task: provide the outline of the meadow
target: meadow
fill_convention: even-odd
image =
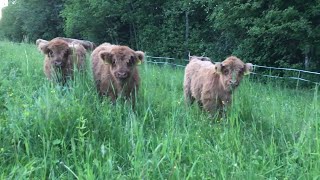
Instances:
[[[83,74],[76,73],[74,81],[63,87],[50,82],[46,79],[42,70],[43,64],[43,57],[34,44],[5,42],[1,41],[0,47],[0,179],[320,179],[320,105],[318,87],[307,89],[290,89],[281,83],[277,83],[272,80],[262,83],[247,75],[233,97],[233,103],[229,110],[225,119],[214,119],[194,105],[185,107],[183,96],[183,68],[175,68],[144,63],[139,68],[142,80],[136,108],[132,110],[127,102],[119,102],[114,106],[106,99],[102,100],[98,98],[93,81],[89,55],[87,56],[88,70]]]

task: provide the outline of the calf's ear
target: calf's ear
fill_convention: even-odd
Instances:
[[[221,74],[221,71],[223,67],[223,64],[219,62],[218,62],[214,64],[215,70],[218,74]]]
[[[137,57],[137,63],[138,65],[142,63],[144,59],[144,52],[140,51],[135,51],[135,53]]]
[[[91,42],[91,43],[92,48],[91,46],[92,50],[91,48],[92,52],[97,46],[95,43]]]
[[[49,51],[48,44],[44,44],[40,43],[38,47],[43,53],[44,54],[48,54],[50,50]]]
[[[104,62],[108,64],[112,64],[112,62],[113,54],[111,52],[105,51],[101,51],[99,54],[99,56]]]
[[[252,72],[253,70],[253,64],[251,63],[246,63],[245,66],[244,76],[245,75],[251,74],[249,73]]]
[[[47,41],[42,39],[38,39],[36,40],[36,44],[39,48],[39,44],[47,44],[49,42]]]
[[[212,60],[208,57],[200,57],[200,60],[203,61],[210,61]]]

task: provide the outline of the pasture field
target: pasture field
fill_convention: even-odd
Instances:
[[[70,81],[67,87],[55,85],[46,80],[42,70],[43,57],[34,44],[3,42],[0,46],[0,179],[200,179],[320,179],[320,107],[318,87],[308,90],[293,90],[271,81],[265,84],[251,80],[250,76],[245,77],[241,85],[234,95],[234,100],[226,119],[218,120],[210,117],[196,106],[186,107],[183,100],[183,69],[177,69],[144,63],[139,67],[142,81],[136,109],[133,111],[127,103],[121,102],[111,106],[108,100],[101,101],[97,96],[92,78],[90,66],[85,74],[76,74],[74,81]]]

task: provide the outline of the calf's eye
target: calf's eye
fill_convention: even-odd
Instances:
[[[129,66],[133,66],[134,64],[135,59],[133,58],[135,57],[131,56],[127,64]]]
[[[51,57],[53,57],[53,53],[52,50],[49,50],[48,52],[48,56]]]
[[[70,56],[69,55],[69,53],[67,52],[63,55],[66,57]]]
[[[112,60],[111,64],[113,65],[111,66],[115,66],[116,65],[115,60]]]
[[[224,69],[223,72],[225,75],[229,74],[229,70],[228,69]]]

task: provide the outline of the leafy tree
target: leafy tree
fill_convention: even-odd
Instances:
[[[23,32],[21,24],[22,24],[22,19],[20,15],[19,14],[21,13],[19,4],[14,5],[12,4],[2,9],[2,18],[0,22],[0,33],[5,37],[11,40],[16,41],[21,41],[23,37]]]
[[[4,18],[1,21],[1,27],[4,28],[3,33],[10,39],[16,41],[20,41],[24,38],[26,38],[33,42],[39,38],[47,39],[51,39],[58,36],[63,36],[63,26],[61,17],[58,15],[63,8],[63,4],[62,0],[51,1],[33,0],[25,1],[21,0],[10,1],[8,6],[3,13]]]
[[[28,17],[24,19],[23,28],[24,32],[27,34],[31,41],[34,41],[39,38],[47,39],[51,39],[58,36],[63,36],[63,27],[62,20],[59,14],[63,7],[62,0],[49,1],[35,0],[31,0],[29,1],[21,1],[22,6],[24,7],[22,11],[24,17]]]
[[[97,43],[110,42],[110,43],[127,45],[133,48],[146,51],[149,55],[162,56],[168,56],[180,58],[186,58],[188,53],[209,56],[215,61],[220,61],[232,54],[239,56],[243,60],[263,65],[293,67],[311,69],[320,69],[320,45],[320,4],[319,0],[304,1],[300,0],[289,1],[269,0],[188,0],[184,1],[164,0],[149,1],[145,0],[121,0],[117,1],[105,0],[59,0],[55,1],[25,0],[11,0],[8,7],[4,9],[3,18],[0,23],[0,30],[5,37],[15,41],[21,41],[25,36],[33,41],[38,38],[50,39],[54,37],[66,35],[68,37],[91,40]]]
[[[310,47],[314,38],[312,36],[313,28],[310,24],[310,10],[318,3],[314,1],[305,2],[295,1],[286,2],[282,1],[256,1],[256,0],[245,2],[238,0],[236,1],[214,1],[210,3],[210,7],[215,7],[210,9],[211,13],[209,19],[212,24],[213,28],[219,32],[221,37],[225,42],[217,41],[217,47],[226,47],[227,52],[239,55],[242,58],[255,63],[273,66],[298,67],[302,69],[306,55],[312,56],[309,52]],[[223,49],[218,52],[224,52]]]
[[[66,0],[65,8],[62,12],[62,16],[65,22],[65,31],[67,36],[79,38],[83,38],[91,40],[100,43],[104,42],[119,43],[124,43],[129,42],[130,38],[128,30],[128,24],[121,19],[126,9],[121,5],[123,3],[120,1],[110,1],[94,0],[90,1],[82,0],[76,1],[70,0]]]

